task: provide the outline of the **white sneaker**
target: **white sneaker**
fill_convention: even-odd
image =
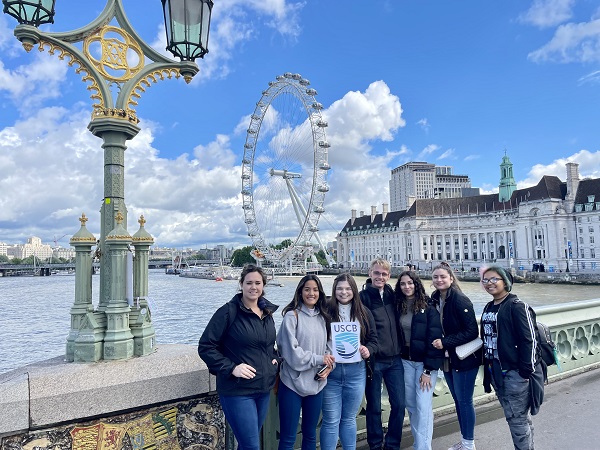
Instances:
[[[462,442],[457,442],[459,443],[455,444],[447,450],[462,450],[464,448],[462,444]]]

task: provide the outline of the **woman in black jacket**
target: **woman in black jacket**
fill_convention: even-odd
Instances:
[[[476,377],[480,366],[481,352],[476,352],[461,360],[456,353],[456,347],[469,342],[478,337],[479,331],[472,303],[468,297],[462,292],[451,268],[446,262],[435,267],[432,273],[433,284],[436,289],[432,295],[432,299],[440,312],[443,333],[443,337],[433,341],[434,347],[444,351],[445,355],[444,370],[444,377],[454,401],[462,437],[462,441],[454,445],[449,450],[471,450],[475,449],[474,442],[475,412],[473,401],[473,396]]]
[[[278,308],[263,297],[267,277],[261,268],[251,264],[244,266],[240,278],[241,293],[234,296],[231,301],[218,309],[210,320],[199,341],[198,352],[212,374],[216,374],[218,394],[224,414],[234,433],[240,450],[260,450],[260,431],[267,414],[270,392],[274,385],[278,369],[277,355],[275,349],[276,333],[272,314]]]
[[[439,314],[435,307],[431,305],[420,278],[413,271],[404,271],[399,276],[395,288],[395,294],[398,304],[400,316],[400,328],[403,332],[405,345],[402,354],[404,373],[406,408],[408,411],[415,450],[431,450],[431,445],[433,430],[433,418],[432,399],[438,371],[443,361],[443,351],[436,349],[432,344],[434,340],[442,337],[442,332]]]
[[[483,287],[494,298],[485,306],[481,320],[481,335],[484,342],[484,385],[486,392],[491,392],[490,383],[493,387],[506,416],[515,450],[529,450],[534,448],[530,393],[531,387],[542,386],[541,394],[543,398],[543,374],[537,347],[537,328],[535,314],[528,305],[510,292],[512,287],[512,276],[502,267],[493,265],[484,269],[481,280]]]

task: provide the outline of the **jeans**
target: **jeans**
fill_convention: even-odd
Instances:
[[[239,450],[260,450],[260,431],[266,417],[269,405],[270,393],[268,390],[267,392],[248,395],[225,396],[219,395],[220,402],[227,421],[230,425],[237,441]]]
[[[278,392],[279,405],[280,437],[278,450],[293,450],[297,435],[297,429],[300,418],[300,412],[302,409],[302,420],[301,424],[302,440],[301,450],[316,450],[316,430],[320,416],[323,397],[323,389],[317,394],[303,397],[292,390],[280,381]]]
[[[364,395],[366,379],[366,372],[365,361],[355,363],[343,364],[337,364],[335,369],[329,374],[324,391],[322,411],[323,415],[320,434],[320,449],[325,450],[335,450],[338,442],[338,435],[344,450],[355,450],[357,429],[356,422],[356,417]]]
[[[448,372],[444,372],[444,376],[449,389],[455,403],[459,425],[460,427],[462,438],[466,440],[474,440],[474,430],[476,417],[473,402],[473,397],[475,382],[479,367],[460,372],[452,369]]]
[[[493,379],[492,381],[499,401],[503,409],[512,437],[514,448],[517,450],[534,450],[533,433],[533,425],[529,411],[529,381],[521,377],[516,370],[509,370],[504,377],[504,384],[502,388],[497,389]]]
[[[405,406],[404,375],[404,370],[400,356],[397,356],[374,361],[372,379],[367,379],[365,392],[367,403],[366,413],[367,441],[371,450],[380,449],[384,447],[393,450],[399,450],[401,441]],[[381,397],[382,392],[382,381],[385,381],[391,409],[389,417],[387,433],[384,440],[382,422]]]
[[[415,362],[403,359],[406,403],[406,408],[408,412],[410,421],[411,429],[414,441],[414,450],[431,450],[433,427],[433,414],[432,403],[433,393],[437,378],[437,370],[431,372],[431,381],[432,387],[428,390],[422,391],[420,384],[420,378],[424,369],[424,364],[421,362]]]

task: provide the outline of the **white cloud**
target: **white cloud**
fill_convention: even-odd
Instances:
[[[34,49],[32,53],[32,59],[29,64],[19,66],[14,70],[7,69],[0,60],[0,92],[4,91],[10,96],[17,108],[24,113],[38,108],[46,100],[59,97],[60,93],[59,84],[65,80],[69,66],[62,61],[55,55],[51,55],[46,52],[40,52]]]
[[[558,27],[552,39],[546,44],[533,52],[529,53],[528,58],[533,61],[538,63],[548,61],[552,62],[567,63],[578,62],[583,63],[596,62],[600,61],[600,19],[596,19],[589,22],[564,24]]]
[[[455,153],[455,149],[448,149],[436,158],[439,160],[453,158]]]
[[[425,158],[437,151],[441,148],[439,145],[435,144],[429,144],[419,153],[418,157],[421,158]]]
[[[417,121],[417,125],[419,125],[423,131],[428,132],[431,126],[429,123],[427,118],[424,118]]]
[[[544,175],[553,175],[564,181],[566,180],[566,162],[574,162],[579,164],[579,170],[580,178],[600,178],[600,151],[590,152],[589,150],[583,149],[576,153],[567,157],[558,159],[547,165],[537,164],[531,168],[526,179],[517,182],[518,189],[536,185]]]
[[[594,71],[582,77],[577,81],[580,85],[588,83],[596,84],[594,83],[600,83],[600,70],[596,71]]]
[[[531,24],[538,27],[542,28],[555,26],[571,18],[573,14],[572,10],[575,0],[534,0],[530,8],[524,13],[520,15],[518,19],[523,23]]]
[[[471,155],[467,155],[464,159],[464,161],[470,161],[475,160],[480,158],[480,155],[476,154],[469,154]]]

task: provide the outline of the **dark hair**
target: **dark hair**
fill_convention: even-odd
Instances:
[[[451,288],[454,288],[459,291],[462,292],[462,290],[459,284],[457,279],[454,274],[453,270],[447,262],[441,262],[441,263],[434,267],[432,271],[432,280],[433,278],[433,272],[439,269],[444,270],[448,273],[451,279],[452,279]]]
[[[249,274],[254,272],[259,273],[262,279],[263,285],[263,289],[259,298],[258,302],[258,306],[264,313],[271,314],[271,312],[267,309],[265,309],[266,304],[264,298],[264,287],[267,282],[267,277],[265,273],[262,268],[254,264],[245,264],[242,269],[239,280],[240,288],[245,280],[245,277]]]
[[[338,302],[335,294],[338,283],[344,281],[348,282],[352,290],[353,296],[351,302],[351,321],[358,321],[360,325],[361,342],[365,342],[369,329],[369,322],[368,322],[366,309],[360,299],[358,288],[355,279],[348,273],[342,273],[334,279],[332,290],[332,295],[328,302],[329,309],[332,321],[340,321]]]
[[[511,291],[514,280],[511,272],[498,265],[494,264],[483,268],[481,275],[481,280],[487,272],[493,271],[497,273],[502,279],[504,283],[504,288],[507,293]]]
[[[402,315],[408,313],[408,300],[401,288],[401,277],[408,276],[413,281],[414,287],[414,295],[415,299],[413,307],[413,312],[426,309],[428,307],[429,299],[425,292],[425,289],[422,282],[417,274],[412,271],[403,271],[398,277],[394,290],[398,308]]]
[[[319,292],[319,297],[315,305],[315,309],[320,313],[325,320],[327,334],[328,340],[330,336],[330,328],[331,318],[328,311],[327,300],[321,281],[315,274],[307,274],[299,281],[292,300],[289,304],[285,306],[281,314],[284,315],[289,311],[298,310],[303,303],[302,292],[306,283],[311,280],[316,282]]]

